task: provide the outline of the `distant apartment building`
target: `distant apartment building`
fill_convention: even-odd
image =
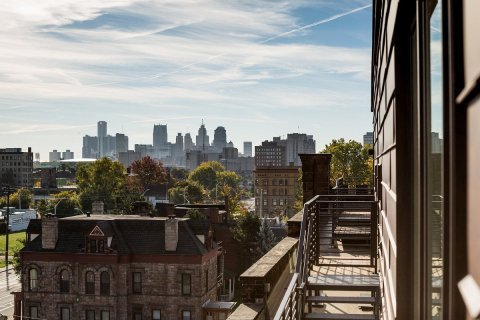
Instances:
[[[49,162],[59,162],[62,160],[69,160],[74,158],[74,152],[73,152],[68,149],[66,151],[62,152],[55,150],[49,152]]]
[[[53,151],[49,152],[49,162],[58,162],[62,159],[61,154],[62,153],[54,149]]]
[[[119,161],[125,168],[129,168],[133,162],[141,159],[142,158],[141,153],[137,152],[136,152],[133,150],[129,150],[126,152],[120,152],[118,157]]]
[[[74,159],[74,152],[70,151],[72,150],[67,149],[66,151],[62,152],[62,160],[69,160]]]
[[[134,216],[91,215],[59,219],[53,216],[32,220],[27,228],[27,242],[21,252],[23,264],[21,280],[21,292],[15,293],[15,316],[19,317],[21,313],[28,319],[50,319],[77,320],[178,319],[187,320],[206,319],[205,306],[216,300],[223,276],[223,250],[213,241],[213,230],[209,223],[176,218],[157,218]],[[229,317],[221,310],[210,310],[210,315],[216,319]]]
[[[365,136],[364,134],[363,137],[363,144],[364,146],[368,144],[369,145],[373,147],[374,138],[373,133],[374,132],[366,132]]]
[[[299,177],[299,167],[291,166],[278,166],[276,167],[267,167],[261,168],[257,167],[254,172],[255,213],[261,217],[271,217],[283,214],[291,216],[295,213],[293,208],[295,201],[298,177]]]
[[[153,145],[145,144],[135,144],[135,152],[140,154],[141,159],[142,158],[147,156],[154,157],[155,157],[155,150]]]
[[[284,166],[287,164],[286,157],[286,147],[275,142],[264,141],[261,146],[255,146],[255,163],[256,167],[269,167],[273,166],[275,167]]]
[[[193,170],[197,167],[203,162],[205,161],[204,153],[200,150],[187,150],[185,154],[185,166],[187,170]]]
[[[278,143],[278,145],[285,146],[286,158],[286,163],[288,166],[291,162],[296,166],[301,166],[301,162],[299,154],[316,154],[316,143],[312,135],[303,134],[297,133],[287,134],[287,139],[282,139],[279,137],[274,137],[273,141]]]
[[[246,157],[252,157],[252,142],[248,141],[245,141],[243,145],[243,156]]]
[[[30,147],[29,147],[27,152],[23,152],[21,148],[10,148],[0,149],[0,184],[6,184],[14,186],[31,188],[33,185],[33,154]]]

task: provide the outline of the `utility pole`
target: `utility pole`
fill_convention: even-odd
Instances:
[[[14,192],[16,190],[15,189],[8,186],[2,188],[2,195],[6,196],[7,198],[7,212],[6,219],[6,233],[5,231],[6,237],[5,257],[5,263],[7,270],[8,268],[8,262],[9,254],[8,250],[9,244],[9,218],[10,210],[9,205],[10,207],[9,198],[10,194]]]

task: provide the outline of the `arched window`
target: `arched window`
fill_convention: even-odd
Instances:
[[[60,274],[60,292],[63,293],[68,293],[70,290],[70,276],[68,270],[62,270]]]
[[[33,268],[32,267],[29,271],[29,291],[31,291],[37,289],[38,283],[38,273],[37,269]]]
[[[105,271],[103,271],[100,276],[100,294],[103,295],[109,295],[110,293],[110,277],[109,272]]]
[[[88,271],[86,274],[85,279],[85,293],[88,294],[94,294],[95,292],[95,277],[93,272],[92,271]]]

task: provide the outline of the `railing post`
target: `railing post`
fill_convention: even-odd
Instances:
[[[303,282],[301,285],[296,288],[297,294],[297,319],[299,320],[303,319],[305,299],[305,285]]]
[[[375,272],[377,272],[377,248],[378,244],[377,235],[378,230],[377,224],[378,226],[377,219],[377,205],[375,201],[371,203],[371,240],[370,238],[371,246],[371,254],[370,265],[374,267]]]

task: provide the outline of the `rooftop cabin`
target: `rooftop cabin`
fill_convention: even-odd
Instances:
[[[415,1],[374,0],[372,6],[373,13],[372,66],[372,107],[374,131],[374,173],[373,194],[359,194],[349,189],[339,193],[329,189],[324,176],[328,171],[310,163],[328,162],[327,158],[302,158],[305,205],[303,211],[288,221],[289,237],[298,237],[298,256],[289,277],[283,283],[279,272],[273,287],[271,278],[258,278],[253,284],[248,274],[242,275],[242,289],[245,293],[244,305],[236,310],[229,319],[389,319],[410,320],[439,319],[443,320],[476,319],[480,318],[480,248],[478,238],[480,226],[480,155],[478,146],[480,134],[480,40],[478,36],[480,2],[464,0]],[[292,267],[281,259],[268,270],[280,269],[287,270]],[[254,264],[249,272],[253,274],[260,265]],[[282,256],[290,255],[286,249]]]

